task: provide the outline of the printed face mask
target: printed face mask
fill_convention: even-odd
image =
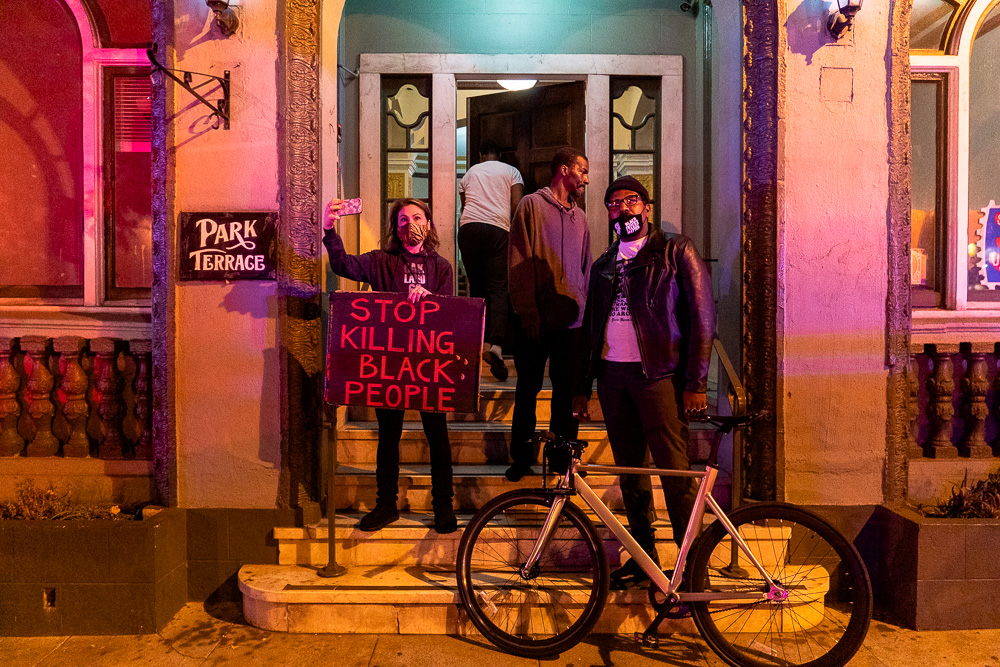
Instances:
[[[640,216],[632,214],[627,211],[612,220],[614,232],[620,237],[627,237],[635,234],[642,229],[642,221]]]
[[[401,239],[405,245],[413,247],[421,243],[426,237],[429,227],[421,225],[416,225],[412,223],[408,223],[399,230]]]

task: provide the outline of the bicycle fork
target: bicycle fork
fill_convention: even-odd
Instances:
[[[554,497],[553,502],[541,529],[538,539],[520,570],[521,575],[526,579],[533,578],[538,560],[547,548],[568,498],[568,495],[559,495]]]

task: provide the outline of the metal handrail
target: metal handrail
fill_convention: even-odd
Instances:
[[[729,386],[728,397],[733,416],[741,416],[747,413],[748,407],[748,395],[721,341],[716,338],[713,343],[713,347],[726,374]],[[731,498],[731,509],[736,509],[741,503],[743,485],[742,480],[742,433],[740,429],[735,429],[732,434],[733,442],[733,450]]]

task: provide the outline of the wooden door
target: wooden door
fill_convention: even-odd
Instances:
[[[585,135],[585,82],[573,82],[536,87],[525,91],[507,92],[470,98],[468,102],[468,153],[470,166],[478,158],[480,141],[491,138],[501,147],[501,160],[519,169],[525,182],[524,193],[528,194],[550,183],[550,163],[558,148],[572,146],[583,152]],[[585,206],[585,202],[581,201],[577,205]]]

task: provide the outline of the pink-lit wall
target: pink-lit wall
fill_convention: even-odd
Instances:
[[[231,283],[199,282],[177,283],[175,291],[175,353],[176,429],[179,505],[186,507],[274,507],[277,500],[280,457],[278,354],[276,347],[277,290],[275,282],[236,281]],[[175,0],[175,68],[222,75],[224,70],[231,71],[232,111],[231,130],[211,129],[210,111],[180,87],[174,86],[173,130],[176,165],[175,213],[199,211],[278,210],[278,99],[277,84],[278,36],[276,2],[241,2],[239,33],[227,39],[219,33],[203,0]],[[204,95],[213,100],[221,96],[218,90]]]
[[[853,33],[834,44],[825,29],[825,16],[814,2],[793,0],[787,3],[787,29],[780,83],[783,87],[780,116],[783,126],[779,156],[780,186],[778,212],[780,250],[778,260],[779,428],[784,430],[778,465],[787,501],[833,505],[879,503],[882,499],[881,485],[886,438],[886,372],[884,361],[886,332],[888,156],[886,53],[890,19],[886,3],[867,2],[857,17]]]

